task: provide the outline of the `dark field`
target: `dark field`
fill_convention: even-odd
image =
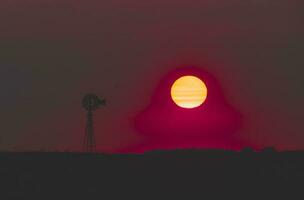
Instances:
[[[200,199],[209,198],[231,199],[235,198],[248,199],[270,199],[275,198],[294,199],[304,192],[304,152],[264,152],[260,153],[250,152],[238,152],[216,151],[209,151],[190,151],[154,152],[141,155],[115,155],[68,153],[0,153],[0,172],[1,194],[0,199],[97,199],[107,199],[111,197],[117,199],[170,199],[180,197],[180,199]]]

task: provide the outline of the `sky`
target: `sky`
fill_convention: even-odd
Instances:
[[[28,150],[69,151],[81,150],[85,124],[85,112],[81,107],[81,100],[86,93],[92,92],[107,100],[107,106],[100,108],[95,114],[95,126],[98,151],[105,152],[117,152],[146,144],[149,139],[145,133],[139,130],[134,122],[151,103],[152,96],[166,76],[183,66],[193,66],[215,77],[227,101],[242,117],[242,124],[237,131],[238,139],[249,145],[259,148],[271,146],[281,150],[304,150],[303,106],[304,94],[303,62],[304,32],[303,23],[303,2],[299,0],[211,0],[202,1],[196,0],[180,1],[166,0],[143,1],[131,0],[86,1],[72,0],[1,0],[0,5],[0,86],[1,93],[0,104],[0,149],[5,150],[28,151]],[[172,148],[180,148],[178,144]]]

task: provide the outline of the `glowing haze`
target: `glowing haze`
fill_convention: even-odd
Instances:
[[[160,149],[165,150],[191,148],[209,148],[232,149],[237,150],[248,144],[241,140],[237,133],[241,125],[241,114],[232,106],[228,103],[218,82],[214,76],[202,69],[197,67],[182,67],[174,70],[165,75],[156,88],[153,94],[149,105],[138,114],[135,119],[135,128],[140,135],[146,138],[142,143],[123,150],[125,152],[144,152],[148,150]],[[205,88],[203,93],[198,93],[200,97],[206,97],[206,88],[208,88],[208,96],[203,105],[192,109],[185,109],[178,106],[173,102],[170,91],[174,88],[179,88],[182,80],[180,77],[186,78],[184,89],[194,85],[189,83],[189,80],[199,83],[198,86],[201,86],[203,79]],[[194,75],[191,77],[187,76],[190,74]]]

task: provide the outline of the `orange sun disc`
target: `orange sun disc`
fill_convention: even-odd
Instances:
[[[207,88],[204,82],[200,79],[194,76],[183,76],[175,81],[171,88],[171,95],[172,99],[179,107],[191,109],[194,108],[201,106],[205,101],[207,97]]]

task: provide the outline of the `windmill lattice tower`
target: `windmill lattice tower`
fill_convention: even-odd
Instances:
[[[85,130],[85,134],[83,142],[83,151],[91,153],[96,152],[96,144],[94,132],[94,126],[93,115],[93,111],[97,110],[99,106],[104,105],[106,105],[106,100],[104,99],[101,100],[97,95],[93,94],[86,94],[82,101],[82,105],[85,110],[86,108],[87,114],[87,122]]]

